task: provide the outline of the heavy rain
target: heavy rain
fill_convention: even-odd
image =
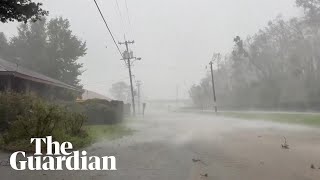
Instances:
[[[268,180],[315,180],[320,178],[320,50],[320,0],[228,0],[224,1],[212,0],[165,0],[159,1],[137,0],[68,0],[0,0],[0,179],[9,180],[106,180]],[[33,143],[34,138],[38,139],[38,144]],[[100,166],[100,159],[106,162]]]

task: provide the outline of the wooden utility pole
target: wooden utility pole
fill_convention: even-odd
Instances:
[[[178,110],[179,104],[179,87],[177,83],[176,88],[176,107]]]
[[[217,110],[216,97],[215,86],[213,72],[213,61],[212,61],[208,64],[210,64],[211,71],[212,85],[213,95],[214,101],[214,105],[215,111],[217,114]]]
[[[120,45],[124,44],[126,46],[126,50],[123,54],[122,56],[123,58],[122,60],[126,61],[127,66],[129,70],[130,84],[131,89],[132,103],[133,115],[137,114],[136,113],[135,109],[135,105],[134,92],[132,78],[132,73],[131,68],[132,64],[131,60],[133,59],[137,60],[141,60],[141,58],[139,58],[133,57],[133,53],[131,52],[129,52],[129,48],[128,46],[129,44],[133,44],[135,42],[133,41],[126,41],[124,42],[119,42]]]

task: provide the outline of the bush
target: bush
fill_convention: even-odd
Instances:
[[[13,93],[0,93],[0,114],[1,118],[0,123],[2,135],[2,139],[1,144],[3,149],[8,150],[20,150],[31,151],[35,148],[30,143],[30,138],[35,137],[53,136],[53,139],[60,142],[68,141],[73,143],[73,141],[77,142],[76,138],[84,138],[88,137],[87,133],[81,129],[86,119],[84,115],[78,112],[73,112],[63,107],[45,101],[35,96]],[[77,147],[77,144],[73,145]]]
[[[110,102],[106,100],[98,99],[91,99],[80,103],[82,109],[84,114],[88,117],[88,121],[86,121],[90,124],[115,124],[121,122],[123,118],[122,116],[123,114],[123,102],[116,101],[112,101]]]

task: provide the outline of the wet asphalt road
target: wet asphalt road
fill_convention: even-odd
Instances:
[[[249,121],[226,118],[207,114],[154,112],[130,121],[126,124],[137,131],[133,135],[112,141],[101,141],[86,149],[89,155],[107,156],[114,155],[117,159],[117,171],[14,171],[8,166],[0,166],[0,180],[54,180],[76,180],[80,179],[87,180],[184,180],[206,179],[221,180],[299,180],[320,179],[320,129],[291,125],[287,125],[261,121]],[[281,148],[284,135],[287,139],[291,149],[286,150]],[[4,160],[9,154],[2,153],[0,157]],[[316,169],[310,169],[312,163]],[[196,161],[201,160],[193,163],[192,159]]]

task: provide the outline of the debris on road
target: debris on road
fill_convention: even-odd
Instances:
[[[289,145],[287,143],[286,137],[284,137],[284,144],[281,144],[283,150],[284,149],[289,149]]]
[[[208,176],[207,172],[206,174],[200,174],[201,177],[208,177]]]
[[[199,162],[206,166],[208,166],[205,162],[200,159],[194,159],[193,157],[192,161],[195,163]]]
[[[312,163],[310,168],[312,169],[315,169],[314,163],[313,165]]]
[[[201,160],[199,159],[192,159],[192,160],[194,163],[199,162],[201,162]]]

